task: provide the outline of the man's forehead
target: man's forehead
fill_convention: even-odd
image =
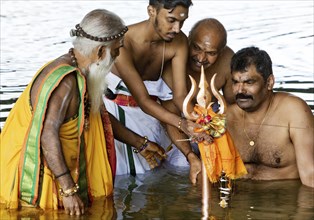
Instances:
[[[247,82],[255,79],[253,78],[255,77],[253,77],[246,72],[242,72],[236,71],[237,72],[232,72],[232,79],[233,81],[242,82],[242,83]]]
[[[241,80],[246,80],[252,78],[250,75],[249,76],[247,71],[234,71],[233,73],[232,71],[233,78]]]
[[[186,20],[188,17],[189,9],[186,8],[182,6],[177,6],[173,9],[165,9],[167,12],[167,16],[169,17],[176,18],[178,20]]]
[[[235,71],[232,72],[233,77],[240,79],[244,81],[246,80],[250,80],[255,79],[262,78],[261,74],[256,71],[255,66],[251,65],[247,67],[243,70],[239,70]]]
[[[218,50],[217,46],[213,44],[209,41],[193,41],[191,42],[202,50],[208,52],[217,52]]]
[[[218,40],[211,35],[202,33],[203,32],[198,32],[200,33],[195,33],[195,34],[191,36],[191,42],[195,44],[204,50],[217,51],[218,51],[219,43],[220,43],[219,40]]]

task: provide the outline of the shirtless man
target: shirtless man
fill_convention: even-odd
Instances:
[[[194,24],[194,25],[190,31],[188,40],[189,44],[189,52],[187,64],[186,66],[187,74],[192,76],[198,85],[200,79],[201,67],[203,64],[207,82],[209,83],[214,74],[217,73],[215,80],[215,85],[218,90],[222,90],[225,98],[228,104],[235,103],[231,86],[232,86],[230,65],[231,59],[234,53],[232,49],[226,45],[227,43],[227,33],[223,25],[217,20],[213,18],[207,18],[201,20]],[[197,176],[201,170],[201,163],[199,157],[192,150],[189,142],[181,143],[181,145],[185,144],[184,149],[189,152],[187,156],[190,166],[190,181],[195,184]],[[163,75],[163,79],[172,90],[173,87],[173,83],[171,63],[169,63],[165,68]],[[161,103],[171,111],[176,112],[175,108],[176,107],[167,102]],[[177,137],[177,131],[173,128],[169,128],[168,131],[171,137]],[[187,82],[188,88],[192,87],[189,78]],[[212,94],[211,89],[209,92]],[[193,149],[197,151],[197,148]]]
[[[185,81],[183,76],[185,75],[185,67],[181,64],[186,62],[187,56],[187,37],[181,30],[182,25],[188,17],[189,8],[192,3],[190,0],[178,0],[174,1],[156,0],[150,0],[148,8],[149,19],[129,26],[129,31],[125,34],[124,46],[112,69],[112,73],[121,78],[136,101],[143,111],[164,122],[177,127],[182,118],[178,116],[170,113],[150,97],[142,81],[147,80],[157,81],[160,77],[164,64],[171,62],[173,66],[173,76],[176,83],[173,88],[173,99],[178,107],[182,110],[182,104],[186,94]],[[188,126],[182,126],[183,131],[188,134],[193,133],[193,128],[187,131]],[[183,124],[187,124],[186,119]]]
[[[228,104],[233,104],[235,101],[232,92],[232,85],[230,71],[230,65],[231,59],[234,54],[233,50],[227,46],[227,33],[223,25],[217,20],[213,18],[208,18],[197,21],[190,31],[189,38],[189,54],[186,69],[187,75],[191,75],[195,80],[197,84],[199,83],[201,70],[201,66],[203,65],[207,82],[209,83],[214,74],[217,73],[215,80],[215,85],[218,90],[222,89],[223,94]],[[171,65],[167,65],[163,74],[163,78],[169,87],[172,88],[172,81],[173,83]],[[190,80],[188,78],[188,88],[192,87],[191,86]],[[212,94],[211,89],[209,92]]]
[[[147,135],[150,139],[155,138],[157,143],[161,139],[158,125],[160,121],[180,129],[186,134],[190,136],[195,136],[202,137],[206,134],[199,134],[194,132],[194,128],[199,125],[184,119],[179,115],[166,110],[163,106],[156,102],[156,96],[160,99],[165,98],[160,94],[148,92],[148,86],[143,82],[154,82],[158,85],[152,85],[154,92],[160,93],[161,87],[163,87],[161,76],[164,67],[167,63],[171,63],[173,70],[173,79],[177,83],[172,87],[173,94],[167,94],[181,111],[183,102],[186,95],[185,65],[181,65],[187,61],[188,43],[186,35],[180,30],[184,22],[188,17],[189,8],[192,3],[191,0],[177,0],[173,1],[157,0],[149,0],[148,11],[149,19],[129,26],[129,29],[124,38],[124,46],[120,51],[120,55],[113,66],[112,73],[107,76],[109,87],[114,94],[118,94],[118,96],[113,96],[113,101],[104,99],[107,109],[118,118],[125,121],[126,126],[140,134]],[[128,157],[131,166],[133,159],[135,164],[135,168],[143,173],[146,168],[142,169],[141,159],[133,154],[131,158],[129,153],[124,152],[126,147],[117,147],[116,143],[116,150],[121,157]],[[154,121],[143,115],[144,112],[158,121]],[[137,113],[131,115],[132,111]],[[129,169],[126,164],[125,169]],[[126,172],[131,174],[131,170]],[[126,173],[121,170],[121,174]],[[150,97],[154,94],[154,98]]]
[[[272,69],[272,62],[269,56],[266,52],[255,47],[248,47],[237,52],[232,59],[231,63],[232,79],[233,83],[232,88],[237,103],[229,107],[227,111],[227,124],[230,132],[248,171],[247,178],[258,180],[295,179],[300,178],[303,184],[307,186],[314,187],[314,150],[313,115],[309,107],[304,100],[288,93],[280,92],[273,92],[273,88],[275,80]]]

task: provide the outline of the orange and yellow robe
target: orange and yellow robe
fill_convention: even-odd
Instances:
[[[62,206],[62,199],[58,193],[59,186],[48,166],[41,152],[40,140],[47,104],[51,94],[65,76],[71,73],[76,72],[81,99],[78,113],[78,117],[67,122],[62,125],[60,131],[60,138],[62,145],[63,153],[68,167],[75,182],[79,184],[79,193],[85,204],[89,204],[93,197],[112,195],[113,187],[113,175],[115,171],[115,156],[111,126],[107,112],[103,109],[102,113],[90,114],[89,118],[90,126],[88,130],[84,130],[84,97],[86,90],[86,83],[85,78],[78,69],[68,65],[62,64],[54,69],[47,75],[40,88],[36,103],[32,109],[30,105],[30,93],[32,85],[36,78],[47,64],[38,71],[38,72],[19,98],[10,112],[0,136],[0,203],[4,203],[7,208],[17,208],[24,205],[38,207],[45,209],[57,209]]]

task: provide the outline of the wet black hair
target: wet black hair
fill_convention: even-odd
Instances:
[[[184,6],[182,7],[188,8],[193,4],[192,1],[193,0],[149,0],[149,5],[151,5],[157,8],[158,9],[163,8],[168,9],[172,9],[179,5]]]
[[[272,66],[272,62],[270,57],[266,51],[262,50],[261,50],[257,47],[251,46],[253,47],[247,47],[240,50],[236,52],[233,56],[231,60],[231,73],[236,72],[245,72],[249,66],[254,65],[256,69],[257,72],[261,74],[265,82],[266,83],[269,76],[273,74]]]

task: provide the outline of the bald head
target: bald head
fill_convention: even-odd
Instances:
[[[189,36],[189,40],[192,41],[194,41],[192,40],[199,37],[198,35],[210,35],[214,36],[219,39],[219,49],[221,49],[225,47],[227,42],[227,33],[224,27],[217,19],[211,18],[205,18],[207,19],[203,19],[194,24],[194,25],[190,31]]]

